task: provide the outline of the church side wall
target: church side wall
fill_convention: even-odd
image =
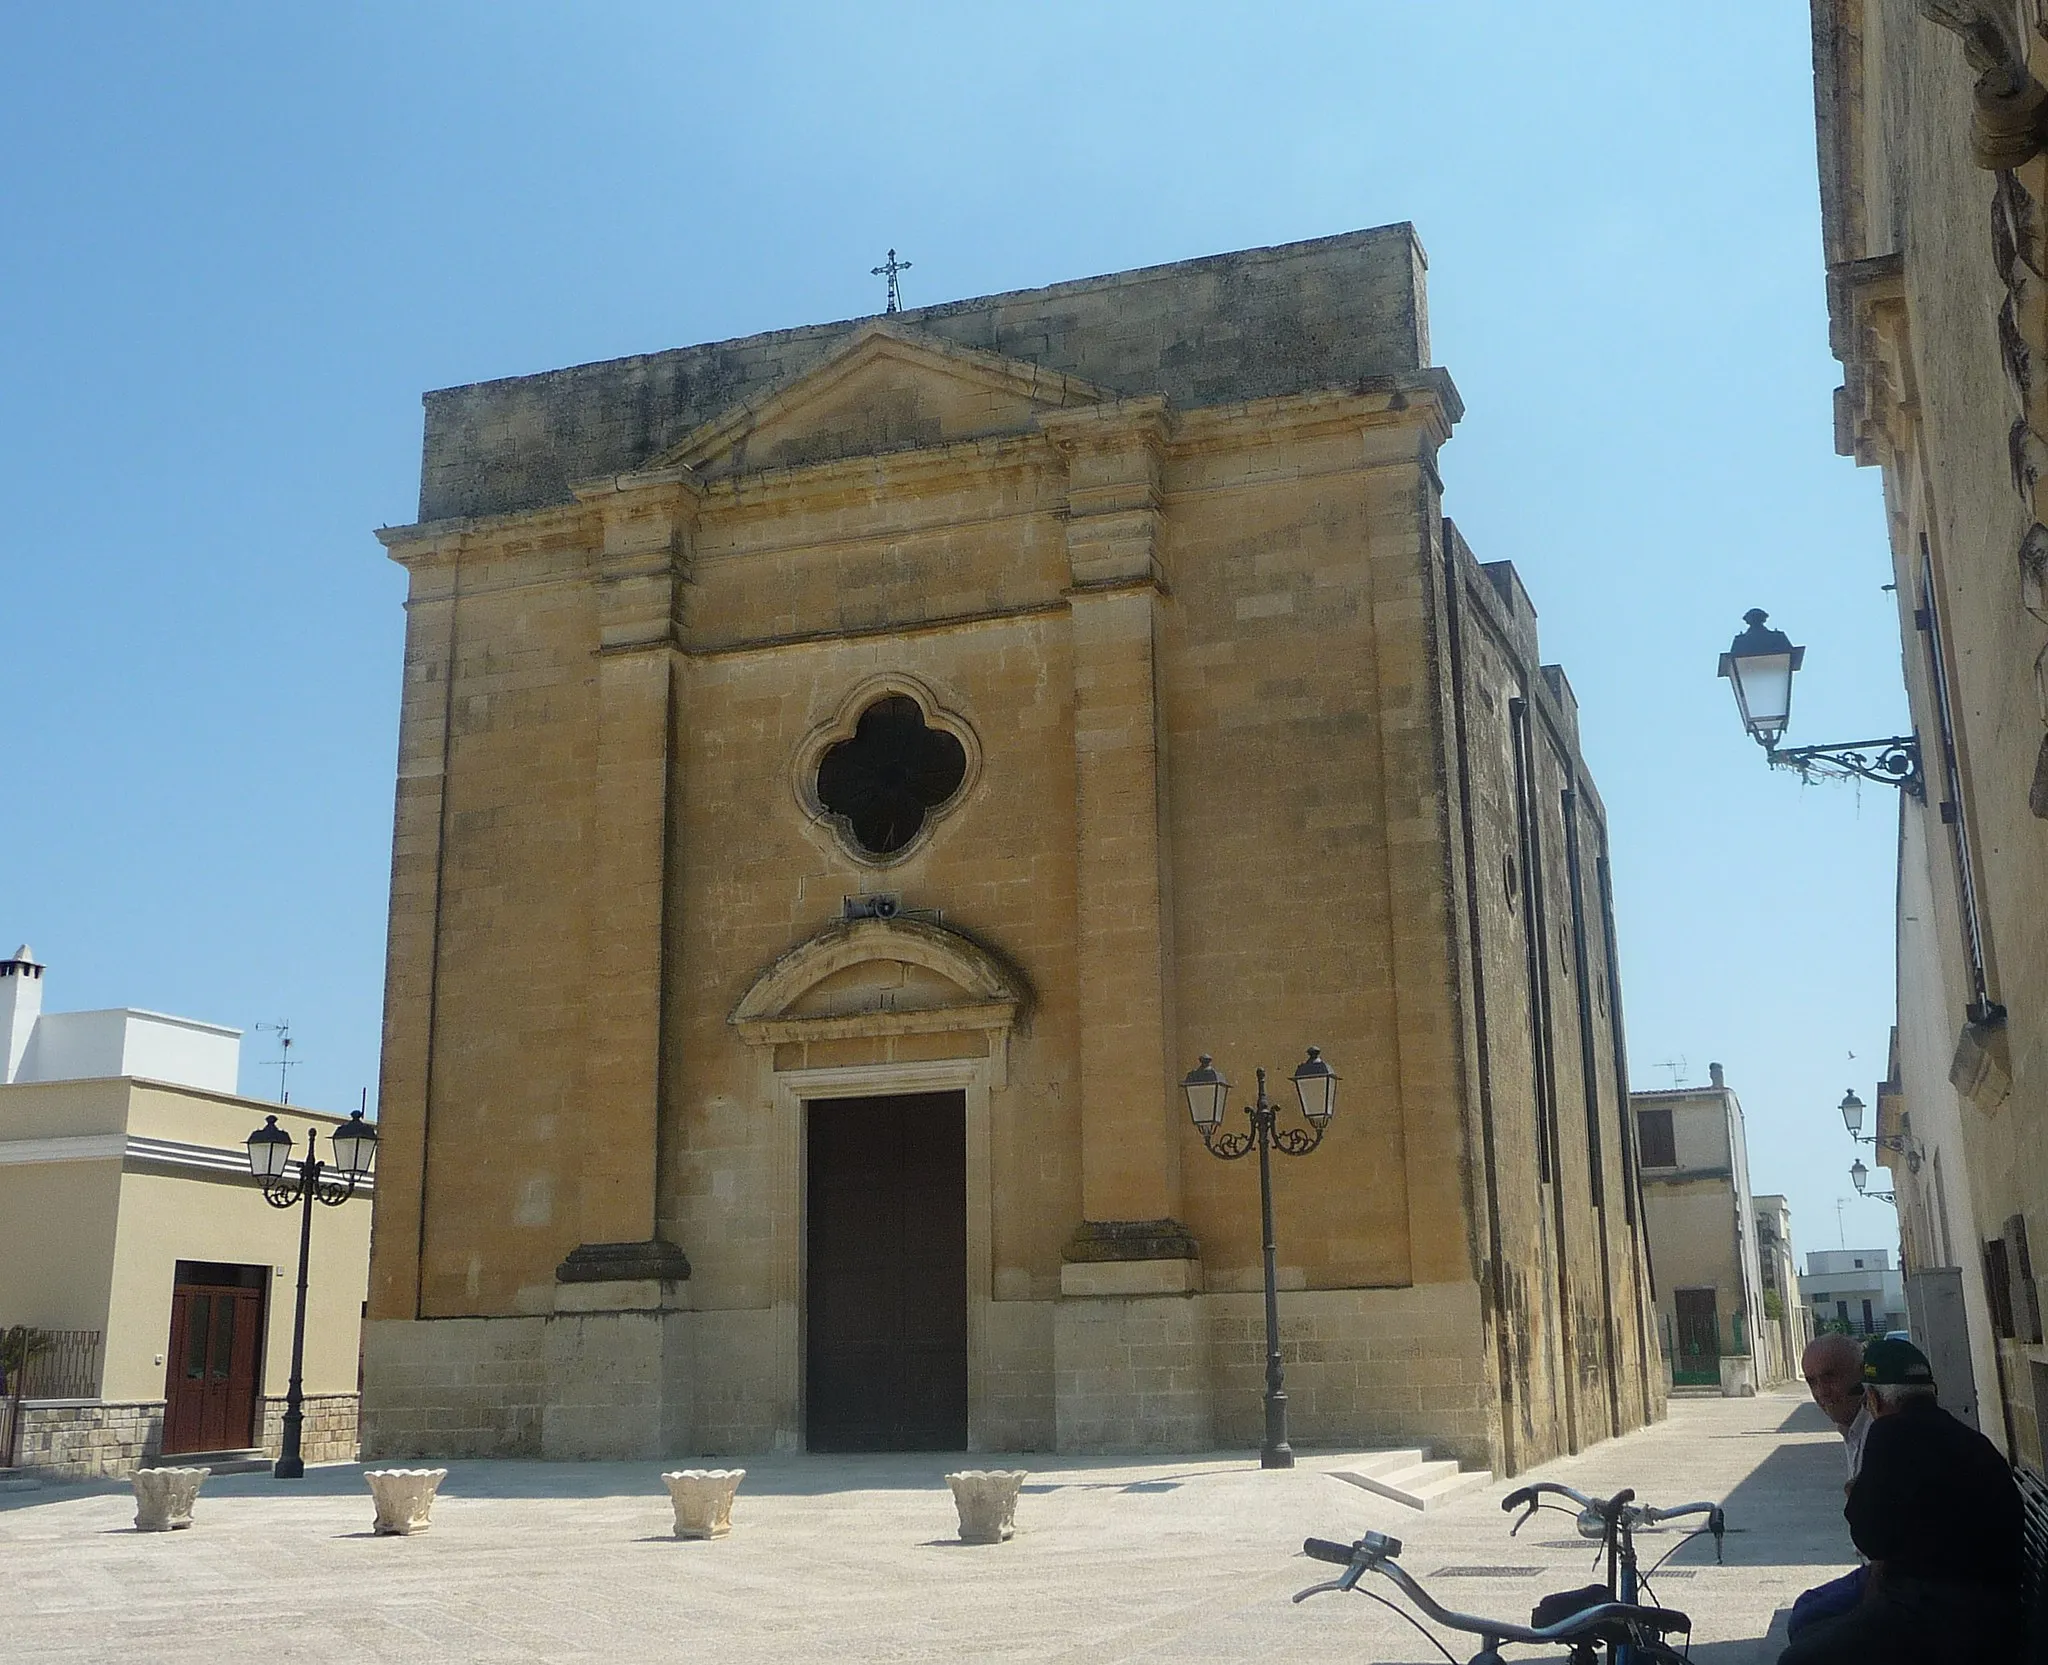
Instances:
[[[1652,1348],[1646,1271],[1617,1035],[1620,989],[1608,931],[1604,814],[1579,757],[1568,686],[1539,670],[1534,610],[1510,566],[1480,566],[1453,529],[1448,536],[1449,581],[1458,585],[1464,788],[1470,816],[1472,977],[1484,1001],[1482,1135],[1481,1211],[1495,1221],[1485,1275],[1498,1383],[1504,1377],[1505,1463],[1514,1471],[1661,1416],[1662,1390]]]

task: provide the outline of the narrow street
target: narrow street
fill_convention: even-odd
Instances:
[[[163,1665],[243,1661],[696,1661],[712,1650],[724,1665],[790,1660],[1233,1661],[1265,1658],[1400,1665],[1442,1658],[1387,1608],[1350,1596],[1289,1603],[1324,1571],[1298,1554],[1301,1538],[1383,1530],[1404,1539],[1403,1564],[1449,1606],[1519,1616],[1544,1592],[1593,1580],[1593,1556],[1561,1515],[1543,1515],[1513,1539],[1498,1504],[1514,1483],[1495,1482],[1421,1515],[1329,1477],[1342,1456],[1304,1452],[1295,1472],[1266,1474],[1241,1457],[1094,1464],[1032,1455],[1015,1538],[1004,1546],[960,1547],[941,1456],[752,1458],[727,1540],[676,1542],[655,1464],[454,1464],[425,1537],[375,1539],[358,1467],[319,1467],[298,1487],[250,1474],[208,1481],[189,1533],[137,1535],[125,1485],[60,1486],[0,1497],[0,1627],[13,1657],[59,1664],[143,1657]],[[1600,1493],[1631,1485],[1650,1503],[1723,1500],[1730,1527],[1722,1566],[1705,1538],[1678,1548],[1656,1586],[1660,1600],[1694,1615],[1694,1660],[1719,1665],[1773,1660],[1793,1596],[1849,1565],[1838,1440],[1801,1393],[1777,1392],[1750,1399],[1677,1399],[1666,1423],[1531,1472]],[[1643,1535],[1646,1567],[1678,1538]]]

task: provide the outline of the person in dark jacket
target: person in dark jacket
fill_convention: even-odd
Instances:
[[[1872,1343],[1864,1354],[1863,1383],[1872,1418],[1860,1468],[1844,1511],[1854,1543],[1871,1562],[1863,1601],[1853,1611],[1808,1626],[1780,1655],[1779,1665],[1960,1665],[2013,1658],[2020,1641],[2021,1503],[2009,1467],[1992,1442],[1939,1407],[1931,1367],[1910,1341],[1886,1338]]]

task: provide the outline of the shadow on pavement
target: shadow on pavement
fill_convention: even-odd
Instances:
[[[1818,1405],[1809,1399],[1798,1404],[1779,1425],[1778,1431],[1782,1433],[1805,1433],[1836,1432],[1835,1424],[1823,1413]]]
[[[1813,1442],[1777,1447],[1724,1498],[1730,1533],[1726,1558],[1731,1566],[1742,1562],[1743,1533],[1767,1534],[1774,1565],[1848,1568],[1856,1558],[1842,1513],[1846,1475],[1843,1453],[1837,1444]]]

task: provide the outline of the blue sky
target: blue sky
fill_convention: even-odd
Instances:
[[[1469,412],[1442,458],[1449,508],[1483,558],[1515,561],[1581,701],[1584,744],[1612,819],[1631,1059],[1638,1087],[1701,1080],[1718,1059],[1746,1105],[1756,1188],[1788,1193],[1801,1248],[1834,1246],[1840,1196],[1851,1245],[1894,1242],[1891,1209],[1852,1197],[1836,1100],[1881,1076],[1892,1000],[1893,791],[1809,786],[1765,770],[1712,670],[1746,607],[1761,604],[1808,649],[1791,739],[1862,739],[1905,723],[1878,479],[1833,454],[1806,14],[1777,0],[1678,8],[1605,0],[1562,8],[1383,0],[1325,7],[1102,4],[779,6],[424,4],[16,7],[0,79],[0,622],[9,672],[0,727],[0,933],[49,961],[53,1008],[137,1004],[237,1024],[292,1020],[296,1102],[345,1109],[376,1079],[403,584],[369,533],[414,519],[422,390],[878,310],[883,250],[902,250],[910,306],[1409,218],[1429,251],[1434,348]],[[244,1090],[274,1092],[271,1037],[250,1036]]]

